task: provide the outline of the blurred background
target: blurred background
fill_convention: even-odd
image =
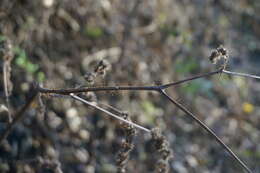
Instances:
[[[0,0],[0,63],[2,71],[0,81],[1,121],[0,130],[1,134],[7,125],[7,110],[14,112],[24,104],[32,83],[37,82],[48,88],[72,88],[86,86],[156,85],[183,79],[198,74],[214,71],[215,67],[208,60],[211,50],[222,44],[229,52],[230,57],[227,69],[233,71],[260,75],[260,0],[240,0],[234,1],[216,0],[68,0]],[[70,99],[43,95],[41,102],[36,101],[26,113],[24,120],[17,125],[0,148],[0,172],[55,172],[49,167],[38,169],[39,158],[57,162],[63,172],[76,173],[108,173],[116,172],[116,154],[124,137],[117,121],[91,108]],[[197,80],[167,89],[168,93],[191,111],[211,128],[255,172],[260,172],[260,84],[257,80],[228,76],[223,74]],[[159,127],[169,142],[174,156],[169,162],[170,172],[187,173],[202,173],[243,172],[242,168],[196,123],[157,93],[144,91],[138,92],[111,92],[89,93],[86,97],[115,107],[123,111],[127,111],[133,121],[147,128]],[[156,154],[150,144],[151,135],[139,130],[134,140],[134,147],[127,165],[127,172],[153,172],[156,161]],[[102,59],[108,68],[103,72],[96,75],[95,70]],[[6,92],[10,95],[8,104],[5,98]]]

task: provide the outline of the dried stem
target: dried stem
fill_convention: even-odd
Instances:
[[[248,172],[251,173],[251,171],[242,160],[240,160],[236,154],[218,137],[209,127],[196,117],[193,113],[188,110],[182,105],[173,99],[163,90],[161,90],[160,93],[171,102],[185,113],[188,115],[195,121],[204,129],[222,146],[241,166]]]
[[[84,103],[93,107],[109,115],[137,128],[138,128],[150,133],[152,131],[141,126],[126,120],[100,107],[81,98],[73,94],[73,93],[77,93],[93,91],[93,92],[102,91],[118,91],[122,90],[135,91],[157,91],[185,113],[191,117],[194,120],[213,137],[231,156],[248,172],[251,173],[251,171],[242,160],[240,160],[236,154],[213,132],[208,126],[201,121],[191,112],[182,105],[170,97],[164,90],[170,87],[190,81],[201,78],[217,74],[224,72],[227,73],[232,73],[225,70],[223,69],[226,67],[221,67],[221,68],[215,71],[204,74],[199,75],[186,79],[179,81],[166,84],[157,86],[131,86],[99,87],[92,87],[73,89],[50,89],[42,88],[38,85],[38,91],[42,93],[51,93],[65,95],[69,95],[73,98]],[[252,78],[252,75],[241,75],[244,76],[251,76]]]
[[[74,95],[76,94],[71,93],[70,96],[76,100],[77,100],[88,105],[93,107],[113,117],[114,118],[118,119],[124,122],[137,128],[143,130],[147,132],[150,132],[150,130],[135,123],[129,121],[110,112],[98,106],[97,105],[87,101],[78,96]]]
[[[242,73],[233,72],[231,71],[224,70],[221,72],[228,74],[238,76],[247,77],[256,79],[260,79],[260,76],[248,74]]]
[[[38,91],[42,93],[51,93],[64,95],[68,95],[72,93],[77,93],[88,92],[93,91],[91,92],[106,91],[120,91],[124,90],[131,91],[139,91],[143,90],[148,91],[159,91],[162,89],[164,89],[177,85],[187,82],[197,79],[213,75],[217,74],[222,72],[222,69],[218,69],[218,70],[211,72],[199,75],[189,78],[175,82],[170,83],[162,85],[154,86],[116,86],[98,87],[92,87],[80,88],[62,89],[49,89],[38,86]]]
[[[158,88],[162,89],[166,89],[172,86],[173,86],[185,83],[186,82],[187,82],[201,78],[202,78],[214,75],[222,72],[223,70],[223,68],[221,68],[215,71],[203,74],[202,74],[189,78],[175,82],[174,82],[167,84],[162,85]]]

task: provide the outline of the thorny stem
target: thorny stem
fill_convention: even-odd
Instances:
[[[221,72],[228,74],[239,76],[252,78],[256,79],[260,79],[260,76],[248,74],[242,73],[233,72],[225,70],[224,70]]]
[[[204,74],[199,75],[186,79],[175,82],[170,83],[162,85],[154,86],[116,86],[98,87],[91,87],[83,88],[59,89],[49,89],[38,86],[38,91],[42,93],[53,93],[57,94],[68,95],[72,93],[77,93],[88,92],[93,91],[91,92],[106,91],[119,91],[123,90],[134,91],[142,90],[149,91],[157,91],[171,87],[175,85],[181,84],[186,82],[201,78],[217,74],[222,72],[223,69],[218,69],[218,70]]]
[[[214,138],[215,138],[218,143],[236,160],[243,168],[245,168],[248,173],[252,173],[251,171],[242,160],[240,160],[236,154],[218,137],[209,127],[200,120],[191,112],[187,109],[181,104],[176,101],[169,96],[164,90],[160,90],[160,93],[171,102],[185,113],[188,115],[195,121],[204,129]]]
[[[135,123],[129,121],[114,114],[94,104],[85,100],[80,97],[76,96],[75,94],[71,93],[70,96],[76,100],[77,100],[88,105],[93,107],[111,116],[124,122],[137,128],[145,131],[150,133],[151,132],[150,130]]]
[[[6,129],[0,137],[0,144],[2,143],[4,139],[8,136],[12,129],[15,125],[18,122],[22,119],[24,114],[29,107],[36,97],[38,93],[38,91],[34,89],[31,95],[28,99],[24,106],[19,109],[21,110],[17,110],[19,111],[14,115],[14,118],[12,122],[8,124],[7,128]]]

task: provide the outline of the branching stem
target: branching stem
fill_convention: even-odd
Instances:
[[[240,165],[246,169],[248,173],[251,173],[251,171],[242,160],[240,160],[236,154],[218,137],[209,127],[200,120],[191,112],[187,109],[181,104],[176,101],[169,96],[164,90],[160,90],[160,93],[172,103],[178,108],[188,115],[195,121],[204,129],[222,146]]]
[[[80,101],[81,102],[97,109],[113,117],[114,118],[119,119],[119,120],[124,122],[137,128],[145,131],[150,133],[151,131],[148,129],[144,127],[132,122],[127,120],[112,113],[98,106],[97,105],[87,101],[87,100],[81,98],[81,97],[74,95],[76,94],[71,93],[70,96],[76,100]]]
[[[106,91],[120,91],[124,90],[131,91],[142,91],[140,90],[149,91],[158,91],[177,85],[187,82],[197,79],[213,75],[217,74],[222,72],[222,69],[218,69],[218,70],[204,74],[199,75],[189,78],[175,82],[170,83],[162,85],[154,86],[116,86],[98,87],[94,87],[80,88],[62,89],[49,89],[38,86],[38,91],[42,93],[51,93],[64,95],[68,95],[72,93],[77,93],[88,92],[93,91],[91,92]]]
[[[260,77],[258,76],[239,73],[227,71],[223,68],[222,68],[215,71],[199,75],[189,78],[175,82],[170,83],[156,86],[119,86],[97,87],[78,88],[64,89],[51,89],[43,88],[37,85],[37,91],[41,93],[53,94],[64,95],[69,95],[74,99],[84,103],[97,109],[113,117],[144,131],[151,133],[150,130],[135,123],[126,120],[94,104],[83,99],[75,94],[84,92],[113,91],[120,91],[124,90],[131,91],[157,91],[185,113],[188,115],[205,130],[236,160],[248,173],[252,172],[246,165],[243,161],[239,159],[237,155],[214,133],[209,127],[200,120],[191,112],[182,105],[170,97],[165,91],[167,88],[187,82],[197,79],[218,74],[223,72],[223,73],[253,78],[260,79]],[[7,129],[7,132],[0,138],[0,142],[7,136],[10,130]],[[26,110],[28,105],[26,104],[24,107]],[[22,107],[21,112],[24,112]],[[11,127],[13,126],[12,122]]]

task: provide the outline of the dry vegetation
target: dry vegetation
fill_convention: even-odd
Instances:
[[[174,172],[185,173],[196,172],[232,173],[244,171],[228,153],[196,123],[159,92],[147,91],[109,91],[80,93],[78,96],[111,112],[128,121],[134,122],[149,130],[150,134],[134,128],[133,124],[124,123],[73,99],[67,95],[34,92],[36,82],[43,88],[56,89],[65,88],[81,89],[85,87],[128,86],[158,86],[197,75],[216,71],[216,66],[211,64],[208,58],[211,53],[210,60],[223,60],[220,64],[226,63],[225,48],[210,52],[222,44],[229,50],[229,61],[222,74],[212,75],[168,88],[167,93],[193,113],[216,133],[247,165],[254,172],[260,172],[260,125],[260,82],[253,79],[227,75],[228,70],[259,75],[260,55],[260,7],[258,1],[242,0],[234,1],[216,0],[196,1],[186,0],[76,0],[0,0],[0,63],[2,71],[0,81],[0,142],[0,172],[23,172],[27,173],[42,172],[75,172],[80,173],[131,172]]]

